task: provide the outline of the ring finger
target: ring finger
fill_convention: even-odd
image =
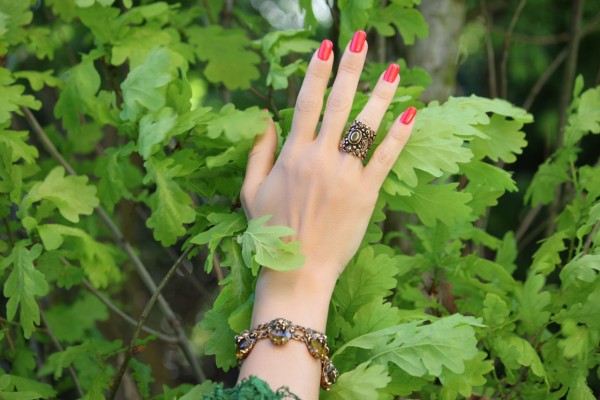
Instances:
[[[358,115],[355,121],[360,121],[375,132],[377,132],[384,115],[388,108],[393,98],[399,83],[399,64],[391,64],[387,69],[380,77],[366,105]],[[344,152],[344,156],[355,158],[355,156]],[[369,140],[365,138],[361,140]],[[343,157],[346,159],[349,157]]]

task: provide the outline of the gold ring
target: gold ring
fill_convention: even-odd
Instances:
[[[367,153],[371,147],[374,141],[376,135],[375,131],[365,124],[355,119],[350,125],[347,132],[341,142],[339,148],[341,150],[358,158],[362,161],[366,158]]]

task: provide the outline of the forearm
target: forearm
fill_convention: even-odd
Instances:
[[[301,270],[282,273],[270,270],[263,270],[257,284],[252,320],[252,328],[277,318],[284,318],[295,324],[325,333],[329,304],[335,280],[314,274],[305,273],[306,269],[317,270],[306,264]],[[273,391],[282,386],[288,386],[290,391],[304,400],[318,398],[321,375],[321,362],[311,356],[305,344],[292,340],[282,346],[275,346],[267,339],[257,341],[254,348],[242,366],[240,372],[239,380],[255,375],[269,383]]]

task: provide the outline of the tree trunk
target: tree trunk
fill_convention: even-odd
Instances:
[[[410,50],[408,64],[425,68],[432,78],[431,86],[424,92],[422,99],[426,102],[434,100],[444,101],[453,93],[455,88],[458,53],[458,42],[465,22],[466,0],[424,0],[419,9],[429,26],[429,36],[425,39],[416,41],[415,45]]]

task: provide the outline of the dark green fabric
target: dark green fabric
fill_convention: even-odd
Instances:
[[[288,399],[301,400],[297,396],[289,392],[289,388],[285,387],[280,388],[275,392],[273,392],[269,385],[262,380],[254,376],[239,382],[234,388],[226,389],[220,386],[216,388],[212,394],[204,395],[203,400],[251,400],[255,399],[260,400],[273,400]]]

